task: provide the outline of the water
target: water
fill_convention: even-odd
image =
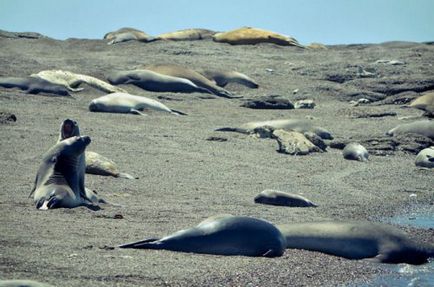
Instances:
[[[434,287],[434,258],[431,258],[430,262],[426,264],[417,266],[406,264],[397,264],[399,265],[389,264],[385,265],[386,268],[390,270],[390,274],[380,276],[367,283],[356,284],[349,286],[358,287]],[[399,215],[390,218],[384,219],[384,222],[399,225],[413,226],[419,228],[434,228],[434,205],[429,206],[416,206]]]

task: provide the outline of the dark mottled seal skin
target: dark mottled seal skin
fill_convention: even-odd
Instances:
[[[275,190],[267,189],[258,194],[254,199],[254,202],[257,203],[272,205],[280,206],[299,207],[316,207],[318,206],[308,199],[302,196],[285,192]]]
[[[369,159],[369,154],[365,147],[358,143],[348,143],[343,150],[343,157],[346,159],[351,160],[364,161],[368,161]]]
[[[100,209],[95,205],[83,196],[80,187],[81,182],[85,182],[81,177],[85,176],[81,171],[79,162],[81,156],[91,141],[88,136],[76,136],[64,140],[57,143],[45,153],[43,160],[39,167],[36,177],[34,187],[30,195],[34,194],[34,200],[38,209],[44,210],[56,208],[72,208],[80,206],[86,206],[92,209]]]
[[[119,246],[122,248],[161,249],[184,252],[223,255],[263,256],[268,257],[275,257],[280,256],[284,253],[285,245],[285,239],[277,228],[272,224],[264,220],[249,217],[225,215],[221,215],[208,218],[195,227],[179,231],[160,239],[150,239],[127,244]]]
[[[387,263],[398,263],[421,264],[426,263],[429,258],[434,256],[434,245],[419,244],[413,241],[403,232],[397,228],[385,224],[366,222],[308,222],[306,223],[297,223],[277,225],[277,227],[285,237],[287,248],[301,249],[320,252],[350,259],[366,259],[374,262]]]
[[[37,94],[42,93],[53,94],[63,96],[70,96],[69,91],[63,86],[52,83],[43,79],[38,78],[34,77],[0,77],[0,87],[9,88],[18,88],[24,91],[29,94]]]
[[[158,92],[176,92],[191,93],[195,92],[212,94],[212,92],[204,88],[198,86],[188,79],[172,76],[162,74],[148,70],[142,69],[135,69],[137,70],[123,71],[119,71],[111,73],[107,78],[110,83],[114,85],[125,84],[132,84],[146,90]]]

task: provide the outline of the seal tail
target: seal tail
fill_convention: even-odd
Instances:
[[[124,248],[143,249],[161,249],[161,243],[158,238],[150,238],[152,239],[148,239],[131,243],[124,244],[117,246],[120,248]]]
[[[171,109],[171,113],[175,115],[182,115],[184,116],[189,115],[185,113],[180,111]]]
[[[131,175],[127,173],[120,173],[115,177],[121,178],[132,179],[137,179]]]

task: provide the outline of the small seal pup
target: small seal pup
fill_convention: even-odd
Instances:
[[[89,151],[86,150],[84,154],[80,156],[79,161],[79,166],[80,172],[105,176],[110,176],[130,179],[134,179],[134,177],[126,173],[121,173],[115,163],[109,159],[95,152]],[[58,142],[71,137],[76,136],[80,136],[79,124],[75,121],[70,119],[66,119],[61,123]],[[86,197],[90,198],[95,198],[96,194],[88,189],[86,189]],[[80,186],[84,187],[84,181]],[[100,198],[97,202],[103,202]],[[84,175],[82,178],[84,179]]]
[[[221,87],[225,87],[228,83],[237,83],[245,86],[251,88],[255,89],[259,87],[259,85],[252,79],[246,75],[235,71],[226,71],[206,70],[202,70],[198,72],[210,80],[214,81],[217,85]]]
[[[52,83],[43,79],[32,77],[22,77],[24,78],[16,77],[0,77],[0,87],[9,88],[18,88],[24,91],[29,94],[37,94],[42,93],[53,94],[63,96],[71,96],[68,90],[64,86]]]
[[[399,125],[396,127],[390,130],[386,133],[387,135],[392,136],[399,134],[403,134],[412,133],[418,134],[434,139],[434,120],[419,120],[421,121],[416,121]]]
[[[228,43],[232,45],[252,45],[262,43],[272,43],[277,45],[288,46],[296,46],[302,48],[304,48],[297,40],[291,37],[273,32],[257,28],[247,27],[243,27],[230,31],[220,33],[216,33],[213,37],[214,42]]]
[[[205,29],[195,28],[191,28],[193,29],[185,29],[172,32],[164,33],[157,36],[156,35],[156,40],[160,40],[181,41],[189,41],[198,40],[211,39],[212,37],[216,32],[211,30]]]
[[[131,113],[135,114],[144,115],[141,111],[146,109],[151,110],[166,112],[176,115],[187,115],[184,113],[179,111],[173,110],[169,108],[163,104],[155,100],[140,96],[133,95],[125,93],[113,93],[98,98],[91,101],[89,106],[89,110],[93,112],[125,113]]]
[[[212,81],[207,78],[201,74],[191,69],[186,68],[178,65],[168,64],[161,64],[159,65],[153,65],[145,66],[144,68],[151,71],[161,74],[176,77],[187,79],[194,83],[194,84],[207,90],[217,96],[228,98],[236,98],[230,92],[217,85]]]
[[[107,78],[110,83],[114,85],[125,84],[132,84],[145,90],[157,92],[172,92],[193,93],[195,92],[212,94],[212,92],[204,88],[198,86],[188,79],[166,75],[143,69],[135,69],[137,70],[121,71],[117,71],[110,74]]]
[[[150,36],[144,32],[137,29],[126,27],[124,27],[112,32],[110,32],[104,35],[104,39],[110,41],[106,44],[110,45],[127,41],[136,40],[142,42],[149,42],[157,40],[154,37]]]
[[[300,119],[282,119],[278,120],[272,120],[266,121],[250,122],[243,124],[238,127],[233,128],[231,127],[227,127],[216,129],[216,131],[222,131],[237,132],[246,134],[250,134],[254,133],[254,130],[261,127],[270,127],[274,130],[282,129],[283,130],[292,130],[301,133],[312,132],[314,133],[323,139],[333,139],[332,134],[328,131],[320,127],[314,126],[310,120]]]
[[[86,147],[90,144],[91,140],[88,136],[76,136],[61,141],[56,144],[45,153],[43,160],[38,170],[35,181],[34,187],[29,196],[33,194],[37,209],[44,210],[63,207],[66,208],[72,208],[80,206],[86,206],[95,210],[100,208],[93,204],[86,196],[81,185],[84,180],[79,165],[80,156],[84,153]]]
[[[76,92],[83,90],[83,88],[77,88],[80,84],[85,83],[91,86],[104,92],[112,93],[115,92],[127,92],[120,87],[116,87],[112,85],[94,77],[82,74],[73,73],[68,71],[58,70],[45,70],[38,73],[30,75],[32,77],[39,78],[47,81],[54,84],[61,85],[71,91]]]
[[[415,161],[415,165],[419,167],[426,168],[434,168],[434,146],[431,146],[431,147],[421,150],[417,155]]]
[[[299,207],[316,207],[318,206],[308,199],[302,196],[295,194],[270,189],[266,189],[260,193],[254,198],[254,202],[257,203],[272,205],[280,206]]]
[[[369,154],[365,147],[358,143],[353,142],[346,145],[342,152],[345,159],[351,160],[364,161],[368,161],[369,157]]]
[[[309,222],[305,223],[297,223],[278,225],[277,226],[286,239],[286,248],[302,249],[316,251],[349,259],[367,259],[371,261],[385,263],[398,263],[421,264],[426,263],[429,257],[434,257],[434,246],[415,243],[403,232],[397,228],[385,224],[365,222]]]
[[[160,239],[149,239],[119,246],[121,248],[161,249],[184,252],[198,253],[220,255],[233,255],[254,256],[275,257],[280,256],[284,253],[285,245],[285,239],[277,228],[272,224],[264,220],[250,217],[226,215],[217,215],[209,218],[201,222],[195,227],[179,231]]]

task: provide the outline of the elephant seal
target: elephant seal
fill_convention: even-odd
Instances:
[[[284,253],[285,245],[285,239],[277,228],[272,224],[264,220],[250,217],[226,215],[220,215],[211,217],[201,222],[195,227],[179,231],[160,239],[150,239],[127,244],[118,247],[123,248],[160,249],[176,251],[220,255],[234,255],[275,257],[280,256]]]
[[[208,79],[214,81],[217,85],[221,87],[225,87],[228,83],[237,83],[245,86],[251,88],[258,88],[259,86],[255,81],[246,75],[235,71],[224,71],[206,70],[202,70],[198,72]]]
[[[45,283],[41,283],[36,281],[30,280],[0,280],[0,287],[53,287],[53,285],[50,285]]]
[[[64,86],[60,85],[54,84],[46,80],[33,77],[0,77],[0,87],[9,88],[18,88],[24,91],[29,94],[37,94],[42,93],[53,94],[63,96],[71,96],[68,90]]]
[[[39,78],[45,80],[49,82],[57,85],[61,85],[71,91],[76,92],[83,90],[82,88],[77,88],[80,84],[85,83],[91,86],[104,92],[112,93],[115,92],[127,92],[120,87],[116,87],[94,77],[86,75],[73,73],[68,71],[58,70],[45,70],[38,73],[30,75],[32,77]]]
[[[80,206],[86,206],[92,209],[98,209],[98,206],[95,205],[86,197],[84,187],[80,186],[84,181],[79,165],[79,161],[80,157],[84,152],[91,140],[88,136],[75,136],[59,142],[47,151],[44,156],[43,161],[39,167],[36,177],[34,187],[29,196],[34,195],[34,199],[37,208],[43,210],[63,207],[66,208],[72,208]]]
[[[415,161],[415,165],[419,167],[426,168],[434,168],[434,146],[431,146],[431,147],[421,150],[417,155]]]
[[[434,117],[434,92],[432,92],[421,96],[412,101],[409,105],[409,107],[419,109],[425,112],[424,115],[431,117]]]
[[[404,134],[411,133],[418,134],[434,139],[434,120],[423,120],[419,121],[415,121],[410,123],[401,124],[385,133],[390,136],[394,136],[400,134]]]
[[[146,109],[151,110],[166,112],[176,115],[187,115],[184,113],[179,111],[173,110],[169,108],[163,104],[155,100],[140,96],[133,95],[125,93],[113,93],[98,98],[91,101],[89,106],[89,110],[93,112],[125,113],[130,113],[144,115],[141,111]]]
[[[213,37],[214,42],[228,43],[234,45],[252,45],[260,43],[271,43],[283,46],[296,46],[302,48],[304,48],[297,40],[291,37],[279,34],[274,32],[261,29],[257,28],[247,27],[243,27],[228,32],[216,33]]]
[[[150,36],[144,32],[133,28],[125,27],[112,32],[110,32],[104,35],[104,39],[110,41],[106,44],[110,45],[123,42],[128,41],[134,40],[142,42],[149,42],[157,40],[154,37]]]
[[[385,224],[365,222],[310,222],[306,223],[298,223],[279,225],[276,226],[286,238],[286,248],[302,249],[316,251],[349,259],[365,259],[376,262],[387,263],[398,263],[421,264],[426,263],[429,257],[434,257],[434,246],[418,244],[414,242],[403,232],[397,228]]]
[[[123,71],[119,71],[111,73],[108,77],[108,81],[112,84],[116,85],[123,84],[132,84],[141,88],[145,90],[159,92],[176,92],[191,93],[195,92],[212,94],[212,92],[204,88],[198,86],[188,79],[166,75],[143,69],[135,69],[137,70]]]
[[[365,147],[358,143],[353,142],[346,145],[342,152],[345,159],[351,160],[364,161],[368,161],[369,157],[369,154]]]
[[[144,68],[151,71],[161,74],[169,76],[182,78],[190,80],[192,82],[196,85],[205,89],[218,96],[228,98],[234,98],[234,96],[228,91],[218,86],[212,81],[211,81],[204,76],[197,72],[191,69],[185,68],[178,65],[173,65],[168,64],[164,65],[155,65],[145,66]]]
[[[156,37],[157,40],[184,41],[189,41],[198,40],[211,39],[212,37],[216,32],[211,30],[205,29],[194,28],[192,29],[185,29],[172,32],[164,33],[157,36]]]
[[[295,194],[270,189],[266,189],[260,193],[254,198],[254,202],[257,203],[272,205],[280,206],[299,207],[318,207],[313,202],[302,196]]]
[[[281,129],[284,130],[291,130],[296,131],[301,133],[312,132],[316,134],[323,139],[333,139],[332,134],[328,131],[320,127],[314,126],[310,120],[300,119],[281,119],[279,120],[274,120],[254,122],[249,122],[241,125],[241,126],[233,128],[231,127],[227,127],[216,129],[216,131],[222,131],[237,132],[241,133],[248,134],[254,133],[254,130],[261,127],[270,127],[275,130]]]
[[[110,176],[130,179],[134,179],[134,177],[126,173],[121,173],[115,163],[109,159],[95,152],[89,151],[86,150],[79,158],[79,172],[84,174],[85,173],[106,176]],[[60,132],[58,142],[71,137],[76,136],[80,136],[80,132],[78,124],[75,120],[67,119],[62,122],[60,129]],[[96,194],[92,191],[86,188],[86,197],[90,199],[96,197]],[[97,202],[105,201],[101,199],[98,199]],[[80,186],[84,187],[84,181]],[[84,180],[84,175],[82,177]]]

